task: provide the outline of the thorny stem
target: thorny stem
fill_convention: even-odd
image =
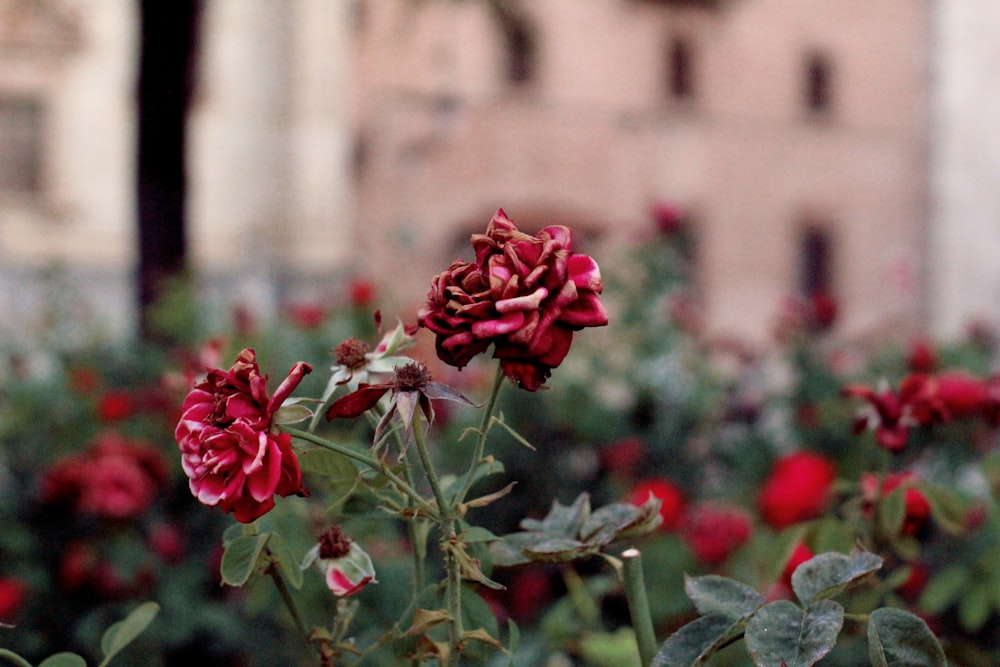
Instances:
[[[504,377],[502,368],[498,363],[490,394],[488,398],[478,432],[476,446],[464,484],[456,497],[456,504],[464,501],[473,483],[475,470],[483,458],[488,432]]]
[[[413,432],[416,447],[426,476],[438,505],[442,538],[442,544],[449,544],[456,534],[456,521],[454,505],[449,504],[431,459],[419,411],[414,414]],[[447,665],[458,666],[460,661],[459,644],[463,633],[461,595],[461,575],[460,564],[452,552],[445,550],[444,557],[446,572],[446,608],[450,618],[450,650]]]
[[[394,473],[381,461],[348,447],[336,444],[306,431],[287,427],[281,427],[286,432],[292,436],[341,454],[360,462],[388,479],[420,509],[436,520],[440,518],[437,510],[421,496],[411,485]]]

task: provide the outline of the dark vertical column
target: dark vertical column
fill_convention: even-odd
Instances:
[[[141,335],[150,335],[147,314],[149,305],[155,301],[165,280],[183,270],[185,265],[185,157],[186,119],[194,82],[193,75],[201,0],[140,0],[141,40],[137,98],[138,123],[137,178],[138,237],[139,249],[138,283]]]

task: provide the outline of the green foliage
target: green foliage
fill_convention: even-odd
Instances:
[[[707,664],[714,654],[742,636],[751,659],[759,667],[783,664],[792,667],[808,667],[817,663],[834,649],[845,623],[845,607],[833,598],[865,585],[882,567],[883,559],[857,547],[849,554],[829,552],[817,555],[799,565],[792,574],[792,586],[799,602],[784,599],[767,602],[765,596],[742,583],[716,575],[689,577],[685,589],[699,614],[698,618],[684,625],[664,642],[652,662],[653,667],[693,667]],[[944,665],[943,649],[921,619],[906,611],[886,607],[876,609],[866,616],[871,657],[874,665]]]

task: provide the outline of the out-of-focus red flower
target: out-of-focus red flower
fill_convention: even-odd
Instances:
[[[906,377],[901,384],[899,394],[902,401],[909,406],[914,419],[923,426],[938,422],[945,422],[955,419],[964,419],[987,415],[990,407],[990,398],[987,383],[965,371],[958,370],[939,373],[935,375],[913,374]]]
[[[553,596],[552,584],[548,575],[544,570],[536,567],[529,567],[515,573],[508,587],[507,599],[511,616],[517,623],[526,623],[533,619],[538,613]]]
[[[347,290],[347,295],[348,301],[352,306],[360,308],[367,307],[373,303],[375,299],[375,286],[371,281],[360,278],[355,278],[348,283]]]
[[[641,481],[632,489],[627,502],[636,506],[641,506],[647,502],[651,495],[661,501],[660,515],[663,519],[659,529],[666,531],[674,530],[680,526],[684,517],[685,502],[682,491],[673,483],[663,478],[657,478]]]
[[[912,603],[916,601],[922,593],[930,577],[931,572],[929,568],[926,564],[919,562],[914,562],[909,565],[910,569],[908,578],[900,585],[896,589],[897,594],[907,602]]]
[[[168,477],[167,465],[162,454],[148,444],[129,441],[113,433],[105,433],[83,451],[56,461],[43,475],[40,483],[42,502],[47,503],[67,502],[74,511],[101,518],[115,520],[133,519],[141,515],[165,487]]]
[[[310,330],[315,329],[322,325],[328,315],[326,311],[320,304],[303,302],[289,304],[286,308],[287,314],[292,322],[300,328]]]
[[[619,439],[600,449],[599,456],[602,468],[612,474],[631,475],[643,460],[646,452],[646,445],[641,438],[632,436]]]
[[[831,294],[824,292],[815,292],[809,296],[809,320],[810,328],[815,331],[829,331],[835,324],[839,309],[837,301]]]
[[[288,434],[272,432],[273,416],[312,367],[303,362],[296,363],[272,396],[268,397],[266,386],[267,377],[261,374],[253,350],[245,349],[239,355],[235,364],[227,371],[215,369],[187,395],[183,407],[183,414],[174,432],[182,455],[182,466],[189,479],[192,493],[205,505],[216,506],[245,523],[251,522],[274,508],[274,496],[308,495],[302,484],[302,474]]]
[[[76,393],[85,396],[91,395],[97,389],[99,382],[99,375],[94,369],[85,366],[72,368],[69,373],[69,387]]]
[[[476,258],[473,264],[458,259],[445,271],[434,278],[426,302],[418,309],[418,324],[436,333],[436,349],[439,359],[459,369],[493,345],[495,358],[500,358],[502,371],[520,387],[529,391],[537,391],[568,353],[574,332],[583,328],[607,325],[607,313],[599,298],[603,283],[598,266],[590,256],[572,252],[572,232],[564,226],[548,226],[534,236],[519,231],[501,208],[492,219],[485,234],[474,234],[471,239]]]
[[[79,541],[74,541],[67,544],[62,553],[59,566],[58,577],[61,586],[68,591],[73,591],[83,586],[90,580],[100,560],[98,554],[86,543]]]
[[[184,533],[174,524],[160,523],[151,528],[148,539],[151,550],[167,563],[176,564],[182,561],[186,548]]]
[[[28,590],[26,584],[18,578],[9,576],[5,577],[0,577],[0,622],[12,623],[18,613],[21,609],[27,596]]]
[[[762,487],[758,497],[758,506],[765,521],[774,528],[781,529],[801,521],[816,518],[824,511],[828,503],[832,484],[836,476],[835,466],[824,457],[818,454],[802,451],[787,455],[778,460]]]
[[[918,424],[907,407],[897,394],[887,385],[882,387],[877,391],[865,385],[848,385],[841,390],[841,395],[865,399],[868,403],[854,420],[853,430],[856,434],[868,430],[874,431],[876,441],[880,447],[892,452],[899,452],[907,445],[909,433],[909,428]]]
[[[97,405],[97,410],[98,418],[104,423],[119,421],[129,418],[135,413],[135,404],[130,393],[123,390],[112,390],[104,393],[100,398]]]
[[[921,530],[928,522],[931,512],[930,504],[923,492],[915,486],[921,480],[917,474],[910,472],[900,472],[887,474],[881,481],[878,476],[870,473],[862,475],[860,482],[863,497],[868,507],[880,496],[884,496],[902,487],[904,495],[905,511],[904,521],[900,529],[900,535],[912,536]]]
[[[664,200],[658,200],[651,205],[650,212],[652,218],[659,232],[666,236],[673,236],[683,227],[685,218],[683,210],[679,205],[673,202]]]
[[[696,558],[707,565],[716,566],[727,560],[732,553],[749,539],[752,533],[752,524],[749,515],[741,509],[730,507],[723,507],[710,504],[704,504],[694,508],[687,513],[682,529],[682,536]]]
[[[798,566],[814,557],[813,551],[803,542],[799,540],[793,549],[783,569],[780,580],[783,585],[790,587],[792,575]]]
[[[920,339],[911,342],[907,356],[906,362],[908,368],[911,372],[928,374],[933,372],[936,368],[938,363],[936,353],[932,345],[927,340]]]

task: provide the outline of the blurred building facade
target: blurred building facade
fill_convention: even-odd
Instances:
[[[682,210],[695,236],[696,287],[709,329],[720,335],[764,341],[786,295],[825,291],[840,301],[843,333],[870,333],[879,328],[912,329],[922,320],[928,121],[928,3],[904,1],[816,0],[645,1],[641,0],[543,0],[492,3],[377,1],[362,2],[358,25],[360,162],[357,212],[370,254],[405,268],[408,257],[434,258],[440,266],[468,231],[482,225],[498,205],[528,228],[565,220],[597,237],[636,240],[650,224],[650,207],[664,201]]]
[[[652,229],[651,210],[662,204],[680,211],[695,236],[694,286],[712,332],[765,341],[786,295],[826,291],[840,303],[839,331],[847,335],[932,328],[950,332],[975,307],[990,308],[1000,294],[955,301],[950,297],[986,280],[1000,293],[1000,269],[984,265],[981,274],[955,277],[972,257],[965,215],[977,196],[957,174],[975,147],[973,128],[956,135],[972,96],[952,75],[973,59],[985,72],[992,43],[983,29],[975,49],[966,43],[973,11],[949,9],[953,2],[830,0],[499,0],[495,2],[436,0],[203,0],[197,87],[189,121],[189,262],[212,299],[272,305],[302,289],[324,299],[329,281],[354,274],[372,279],[404,309],[423,299],[431,275],[448,264],[501,206],[526,230],[563,222],[579,229],[588,251],[640,241]],[[35,279],[55,265],[71,268],[69,284],[102,315],[127,323],[135,263],[134,118],[138,4],[129,0],[0,0],[0,139],[7,162],[0,166],[0,277],[5,287],[0,309],[19,320],[47,296]],[[977,226],[1000,235],[988,209],[977,209]],[[30,179],[10,164],[22,152],[34,170]],[[983,133],[991,106],[978,106]],[[978,186],[985,187],[989,170],[980,168]]]

